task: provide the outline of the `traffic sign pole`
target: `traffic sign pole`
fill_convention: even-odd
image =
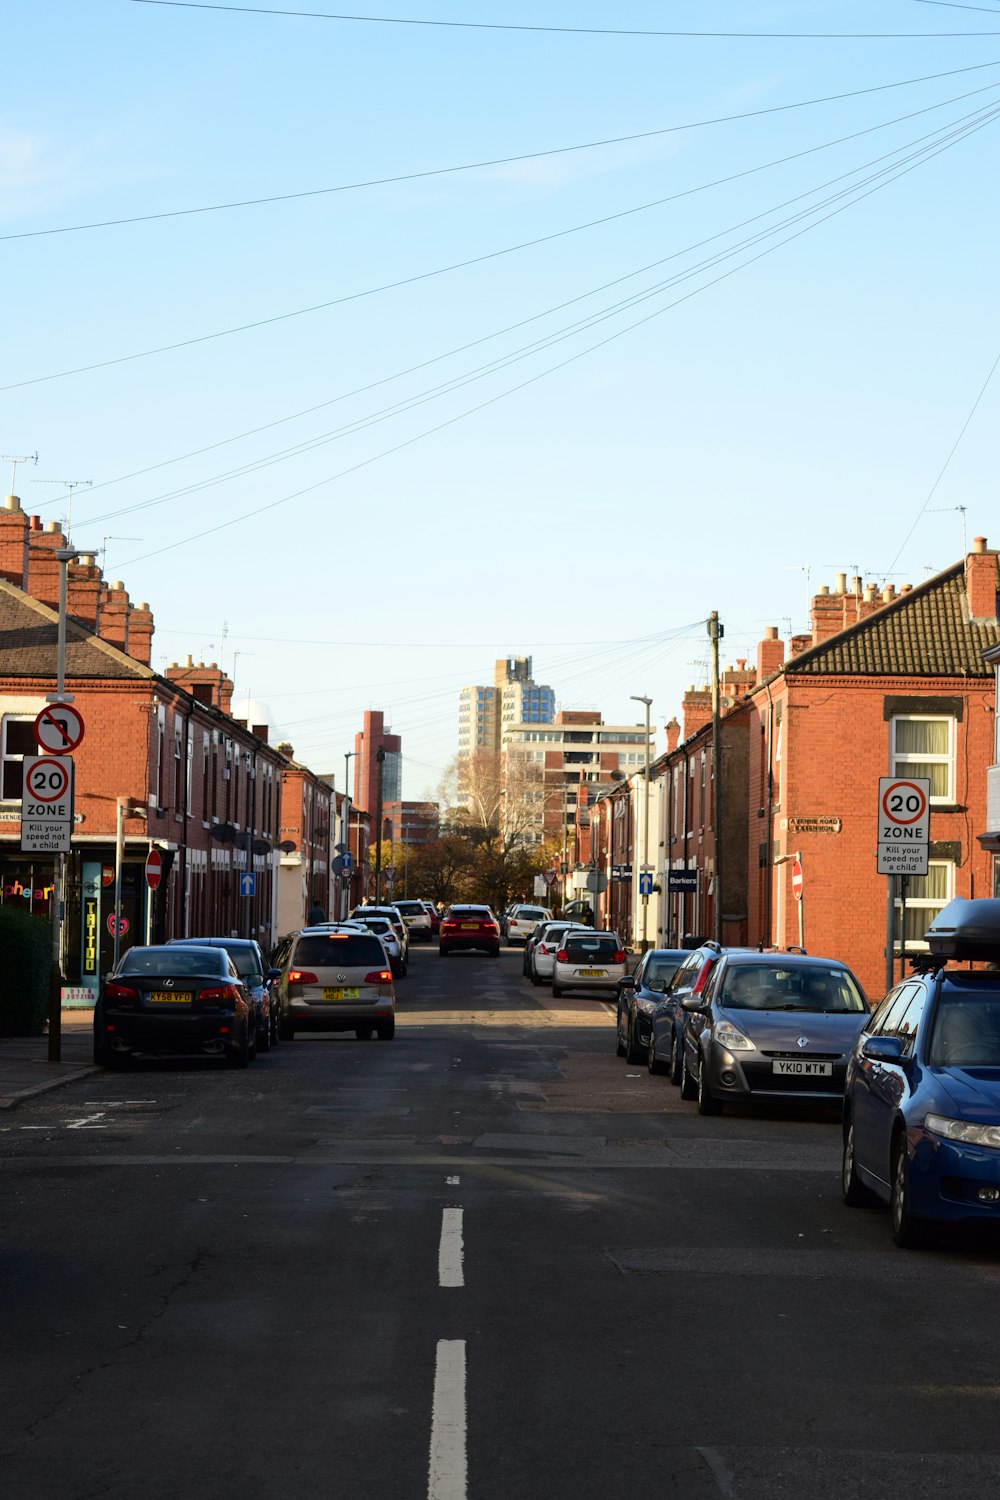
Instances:
[[[909,879],[913,876],[926,876],[928,868],[930,804],[930,778],[889,776],[879,778],[877,816],[877,871],[887,876],[887,902],[885,970],[888,990],[894,982],[896,933],[896,892],[898,888],[901,904],[901,925],[899,939],[901,977],[905,977],[906,945],[905,918]]]
[[[799,947],[805,950],[804,895],[804,882],[801,852],[796,852],[792,866],[792,891],[797,903],[798,911],[798,925]]]

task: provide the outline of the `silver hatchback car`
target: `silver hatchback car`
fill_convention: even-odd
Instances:
[[[590,929],[568,929],[555,956],[552,974],[552,995],[559,998],[567,989],[586,989],[615,994],[618,981],[626,973],[626,953],[617,935],[610,931],[594,931]]]
[[[358,1039],[367,1040],[375,1033],[381,1041],[394,1037],[395,997],[393,978],[384,947],[376,934],[353,927],[326,927],[302,930],[293,940],[283,966],[279,986],[284,992],[282,1010],[290,1036],[300,1030],[331,1031],[354,1030]]]

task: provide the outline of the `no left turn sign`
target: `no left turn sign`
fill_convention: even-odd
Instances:
[[[84,736],[84,722],[78,710],[66,703],[51,703],[40,711],[36,718],[34,726],[35,739],[41,750],[54,755],[71,754],[81,742]]]

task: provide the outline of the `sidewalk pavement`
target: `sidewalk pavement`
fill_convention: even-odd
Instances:
[[[26,1100],[78,1078],[86,1077],[99,1070],[92,1063],[92,1009],[74,1009],[62,1010],[61,1062],[52,1064],[48,1060],[48,1037],[16,1038],[0,1037],[0,1110],[13,1108]]]

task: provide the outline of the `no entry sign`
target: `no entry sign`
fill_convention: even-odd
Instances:
[[[159,850],[154,847],[149,850],[145,863],[145,876],[148,887],[153,891],[157,888],[161,880],[163,863]]]
[[[65,703],[51,703],[40,711],[35,720],[34,731],[36,742],[41,750],[53,755],[65,755],[73,752],[84,738],[84,724],[81,714],[72,705]]]
[[[794,860],[791,867],[791,882],[792,894],[797,901],[801,901],[803,896],[803,871],[800,861]]]

